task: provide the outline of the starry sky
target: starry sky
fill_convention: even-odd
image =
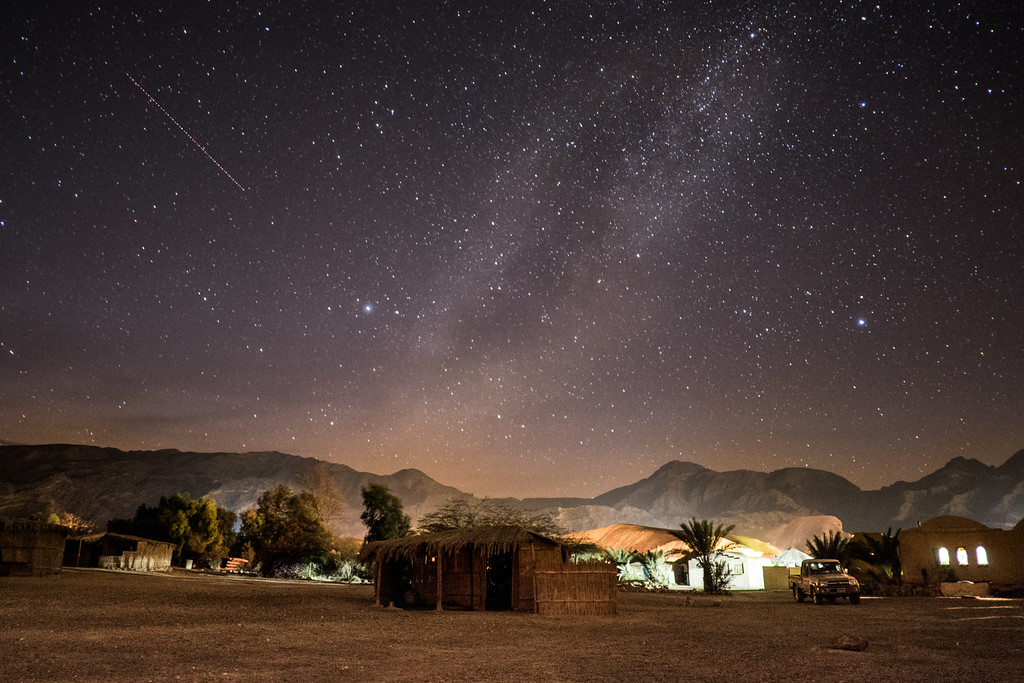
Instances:
[[[959,455],[998,465],[1024,445],[1024,257],[1023,12],[1011,2],[418,2],[270,3],[66,3],[59,9],[15,1],[3,10],[0,84],[0,439],[18,443],[82,443],[133,449],[289,452],[383,474],[411,466],[476,496],[593,495],[638,480],[671,459],[689,460],[720,471],[805,466],[834,471],[866,489],[919,478]]]

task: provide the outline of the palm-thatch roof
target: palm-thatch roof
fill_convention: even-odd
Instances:
[[[93,543],[101,541],[105,538],[136,542],[143,542],[153,544],[158,544],[175,545],[172,542],[141,537],[133,535],[110,532],[98,532],[88,534],[71,536],[68,540],[75,541],[80,541],[84,543]]]
[[[471,546],[488,554],[506,553],[519,546],[532,543],[574,550],[578,547],[573,542],[549,537],[518,526],[478,526],[445,530],[364,544],[359,556],[360,561],[386,561],[399,558],[411,560],[428,555],[435,555],[442,552],[449,553]]]

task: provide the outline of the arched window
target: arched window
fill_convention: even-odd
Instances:
[[[957,561],[958,565],[968,565],[968,554],[965,548],[961,547],[956,550]]]
[[[987,552],[984,546],[978,546],[976,549],[976,557],[978,565],[988,565],[988,561]]]
[[[940,547],[938,550],[938,560],[940,565],[950,565],[950,555],[948,549],[944,547]]]

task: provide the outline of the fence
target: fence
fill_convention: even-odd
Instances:
[[[617,610],[617,572],[614,566],[601,563],[569,564],[559,570],[539,570],[535,572],[535,605],[537,613],[544,615],[608,615],[615,614]]]

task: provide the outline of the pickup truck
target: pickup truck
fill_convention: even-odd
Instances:
[[[860,600],[860,586],[856,578],[849,576],[838,560],[832,559],[808,559],[802,561],[799,575],[790,576],[790,586],[794,596],[798,602],[803,602],[806,597],[810,596],[815,604],[821,604],[826,600],[833,602],[838,598],[847,598],[851,604],[858,604]]]

